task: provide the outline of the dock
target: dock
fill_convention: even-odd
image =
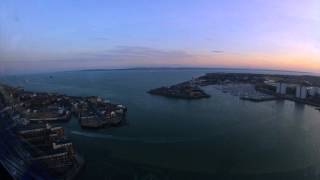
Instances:
[[[260,102],[269,101],[278,100],[280,99],[276,97],[272,97],[256,96],[241,96],[240,98],[241,100],[245,100],[255,102]]]

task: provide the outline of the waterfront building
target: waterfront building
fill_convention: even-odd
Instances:
[[[55,149],[57,150],[52,150],[48,152],[42,153],[44,154],[40,153],[39,155],[35,155],[33,158],[34,161],[37,161],[44,165],[51,173],[56,173],[60,174],[65,173],[68,169],[74,165],[75,161],[75,157],[73,153],[64,149]]]
[[[73,166],[75,162],[75,151],[72,142],[64,138],[64,129],[61,127],[52,127],[48,124],[44,125],[43,123],[38,125],[31,125],[19,127],[16,132],[18,136],[22,138],[28,147],[31,151],[32,160],[38,162],[42,164],[52,173],[62,173],[67,172],[69,168]]]
[[[301,93],[300,97],[301,99],[305,99],[307,96],[307,88],[304,86],[302,86],[301,89]]]
[[[281,83],[281,89],[280,93],[283,95],[287,94],[286,93],[287,85],[286,83]]]
[[[320,95],[320,87],[315,87],[316,95]]]
[[[294,88],[295,90],[295,97],[300,99],[304,99],[308,96],[307,95],[311,93],[312,95],[312,97],[315,93],[315,89],[311,88],[307,88],[306,86],[298,84],[289,84],[282,82],[277,82],[276,85],[276,92],[277,94],[286,95],[287,93],[287,89]]]
[[[307,97],[307,93],[308,93],[307,87],[299,85],[296,85],[296,98],[305,99]]]
[[[284,95],[286,94],[287,87],[288,85],[286,83],[282,82],[277,82],[276,85],[276,93]]]
[[[296,87],[296,98],[300,98],[301,94],[301,86],[299,85],[297,86]]]
[[[315,96],[317,93],[317,87],[308,87],[307,90],[307,95],[311,96]]]
[[[51,142],[60,138],[64,136],[64,129],[61,127],[52,127],[49,125],[40,124],[36,125],[30,125],[21,127],[17,129],[17,135],[21,137],[29,142],[34,143],[38,143]]]
[[[277,82],[279,83],[276,83],[276,93],[279,94],[280,94],[281,88],[281,83]]]

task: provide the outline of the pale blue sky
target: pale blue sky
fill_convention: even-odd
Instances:
[[[111,1],[87,0],[2,0],[0,4],[0,62],[2,66],[1,71],[38,71],[92,68],[100,67],[109,68],[143,66],[224,66],[237,67],[280,68],[296,69],[302,66],[300,60],[311,61],[303,64],[304,69],[315,71],[320,67],[319,53],[320,43],[320,0],[314,0],[188,0],[163,0],[159,1],[137,0],[115,0]],[[268,59],[268,63],[259,62]],[[300,57],[296,59],[291,57]]]

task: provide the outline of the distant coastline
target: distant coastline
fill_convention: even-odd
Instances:
[[[236,70],[247,71],[262,71],[279,72],[298,73],[315,74],[315,73],[303,71],[285,70],[277,69],[251,68],[233,68],[215,67],[134,67],[130,68],[112,68],[90,69],[72,70],[70,71],[105,71],[132,70],[227,70],[227,71],[231,70],[236,71]],[[63,71],[66,72],[71,72],[69,71]]]

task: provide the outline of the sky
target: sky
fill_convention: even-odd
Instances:
[[[320,0],[162,0],[156,1],[144,0],[0,0],[0,74],[15,73],[40,72],[100,68],[160,67],[216,67],[276,69],[320,72]]]

